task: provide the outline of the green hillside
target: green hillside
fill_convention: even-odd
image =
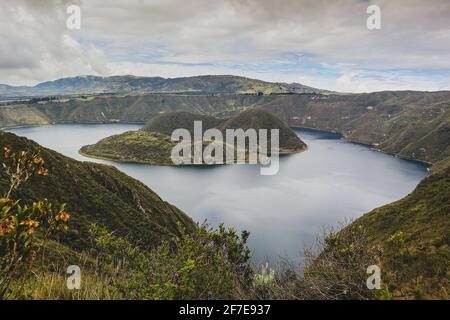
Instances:
[[[256,130],[263,129],[279,129],[279,142],[280,152],[289,153],[289,150],[303,150],[306,146],[292,130],[288,127],[286,123],[281,120],[272,113],[260,108],[251,108],[253,109],[248,109],[241,112],[236,116],[224,120],[220,128],[223,132],[227,129],[240,129],[246,130],[252,128]],[[268,141],[270,141],[270,131],[268,134]]]
[[[389,285],[389,289],[395,297],[400,297],[413,299],[426,298],[448,298],[449,287],[450,235],[450,166],[446,169],[430,176],[423,180],[410,195],[398,201],[376,209],[366,214],[351,224],[350,228],[362,226],[366,229],[367,241],[367,249],[376,252],[375,247],[379,246],[383,248],[382,261],[382,269],[383,281]]]
[[[96,223],[120,235],[128,236],[150,246],[179,233],[179,223],[186,228],[193,228],[194,224],[190,218],[174,206],[164,201],[154,192],[140,182],[124,174],[112,166],[77,161],[61,155],[54,151],[42,148],[41,154],[49,171],[48,176],[30,180],[21,188],[16,196],[25,204],[36,199],[47,198],[54,203],[67,203],[72,213],[71,233],[67,236],[71,245],[85,247],[87,236],[87,230],[92,223]],[[0,132],[0,146],[7,146],[12,150],[33,150],[39,146],[34,142],[10,133]],[[0,182],[0,193],[5,193],[7,182],[2,175]]]
[[[197,225],[180,210],[164,201],[143,184],[110,166],[75,161],[49,149],[41,148],[34,142],[9,133],[0,132],[2,172],[0,180],[0,214],[0,299],[35,299],[40,300],[91,299],[207,299],[210,295],[217,299],[230,299],[242,296],[242,292],[251,282],[250,251],[246,245],[248,233],[237,234],[235,230],[222,227],[212,229],[206,225]],[[81,286],[76,290],[69,289],[68,266],[81,268]],[[20,176],[20,184],[15,184],[16,176]],[[19,188],[10,189],[14,185]]]

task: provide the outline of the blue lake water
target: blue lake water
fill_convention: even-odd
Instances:
[[[75,124],[20,128],[8,130],[75,159],[112,164],[122,171],[146,184],[164,199],[177,206],[199,223],[207,219],[214,227],[222,222],[239,230],[248,230],[251,234],[249,243],[254,252],[254,261],[260,262],[280,256],[295,258],[301,256],[304,245],[310,245],[324,226],[335,226],[340,221],[356,218],[376,207],[395,201],[410,193],[427,172],[425,167],[419,164],[406,161],[372,150],[364,146],[347,142],[332,134],[302,130],[295,131],[310,148],[305,152],[280,158],[280,171],[275,176],[261,176],[259,165],[229,165],[217,167],[164,167],[106,161],[87,158],[78,154],[79,148],[86,144],[91,144],[106,136],[140,128],[140,126],[128,124],[82,125]]]

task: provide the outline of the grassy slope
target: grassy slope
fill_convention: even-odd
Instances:
[[[178,128],[182,128],[189,129],[193,138],[193,123],[197,120],[201,120],[203,125],[203,130],[215,127],[223,132],[227,129],[236,129],[241,128],[245,130],[250,128],[259,129],[280,129],[280,148],[283,153],[296,152],[304,150],[306,146],[291,129],[274,115],[262,109],[250,109],[242,112],[238,115],[227,120],[223,120],[210,116],[185,112],[178,112],[164,113],[154,118],[141,130],[128,132],[108,137],[101,140],[95,144],[82,147],[80,151],[83,155],[127,162],[139,162],[160,165],[173,165],[170,157],[172,148],[177,144],[170,140],[170,136],[173,131]]]
[[[435,163],[431,168],[431,172],[433,173],[437,173],[441,171],[445,170],[445,169],[450,167],[450,157],[447,158]]]
[[[227,129],[240,129],[246,130],[252,128],[256,130],[263,129],[279,129],[279,147],[285,149],[304,149],[306,146],[290,128],[285,123],[270,112],[262,109],[249,109],[241,112],[238,116],[232,117],[223,122],[220,128],[223,131]],[[270,131],[268,137],[270,142]]]
[[[153,132],[149,132],[141,130],[136,131],[130,131],[120,134],[107,137],[92,145],[88,145],[84,146],[80,149],[80,153],[89,157],[95,157],[123,162],[146,163],[157,165],[171,165],[170,155],[172,148],[177,144],[171,141],[169,137],[165,135]]]
[[[450,233],[450,166],[445,169],[424,179],[410,195],[398,201],[373,210],[354,222],[351,226],[363,225],[368,230],[369,242],[373,246],[380,245],[384,248],[382,272],[385,281],[389,283],[395,295],[408,298],[448,298],[449,289]]]
[[[166,202],[142,183],[128,176],[111,166],[82,162],[65,157],[54,151],[43,148],[42,155],[46,162],[45,166],[49,169],[49,176],[27,182],[21,189],[17,196],[25,203],[45,197],[56,203],[66,202],[73,217],[71,228],[68,238],[73,240],[70,245],[83,247],[86,245],[87,229],[91,223],[97,223],[123,236],[127,235],[142,242],[143,245],[154,245],[178,232],[178,222],[188,229],[193,227],[193,221],[179,209]],[[39,146],[34,142],[10,133],[0,132],[0,146],[8,146],[13,150],[30,150]],[[6,187],[6,182],[0,179],[0,190],[2,194]]]

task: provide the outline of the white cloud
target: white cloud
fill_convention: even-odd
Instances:
[[[348,0],[325,1],[303,0],[229,0],[219,1],[145,0],[111,1],[91,0],[87,1],[45,0],[37,2],[30,0],[3,0],[0,5],[0,34],[2,41],[0,48],[0,83],[28,84],[60,77],[81,74],[129,74],[173,77],[201,74],[236,74],[255,77],[271,81],[300,82],[308,85],[346,91],[370,91],[384,89],[449,89],[449,79],[442,76],[450,73],[450,2],[446,0],[434,0],[432,4],[419,0],[376,1],[381,8],[382,30],[371,31],[366,28],[366,7],[374,1]],[[82,29],[70,31],[65,28],[65,8],[70,3],[79,3],[82,10]],[[409,73],[403,70],[418,71]]]

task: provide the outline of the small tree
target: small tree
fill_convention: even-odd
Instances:
[[[8,181],[8,186],[7,190],[0,199],[0,299],[6,299],[10,293],[10,286],[12,281],[22,275],[24,269],[30,268],[38,253],[48,237],[58,232],[65,232],[68,228],[67,222],[70,218],[70,214],[66,212],[64,203],[56,211],[47,199],[38,200],[30,205],[22,205],[18,199],[13,199],[12,193],[34,175],[47,176],[49,171],[44,166],[44,161],[37,150],[31,153],[23,151],[14,154],[8,147],[4,147],[1,154],[2,172],[2,177]]]

